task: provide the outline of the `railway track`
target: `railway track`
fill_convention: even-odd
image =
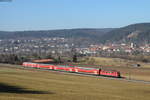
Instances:
[[[6,67],[18,69],[22,69],[29,70],[30,69],[31,71],[31,69],[35,71],[36,70],[45,71],[58,72],[64,74],[75,75],[79,76],[83,76],[94,77],[102,79],[117,80],[125,81],[129,82],[142,83],[146,84],[150,84],[150,81],[138,80],[133,79],[121,78],[107,77],[94,75],[82,73],[78,73],[70,72],[55,70],[45,69],[40,68],[36,69],[31,67],[15,66],[10,66],[8,63],[7,65],[3,64],[4,67]]]

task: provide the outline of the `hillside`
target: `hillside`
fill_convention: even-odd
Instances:
[[[80,40],[78,39],[82,40],[84,39],[85,40],[89,41],[89,42],[93,41],[94,42],[98,42],[100,37],[106,33],[112,30],[111,28],[97,29],[92,29],[88,28],[90,29],[70,29],[54,30],[50,30],[34,31],[16,31],[12,32],[0,31],[0,39],[10,39],[25,38],[36,38],[51,37],[62,37],[77,40],[75,39]]]
[[[120,28],[116,29],[111,31],[106,34],[104,34],[101,38],[101,42],[105,42],[103,43],[108,42],[127,42],[142,43],[150,43],[150,39],[149,41],[150,35],[150,23],[142,23],[138,24],[134,24],[130,25]]]
[[[37,38],[54,37],[60,37],[67,38],[74,42],[78,42],[83,44],[96,43],[100,43],[115,42],[113,43],[123,42],[128,43],[126,42],[141,43],[150,43],[150,23],[140,23],[138,24],[134,24],[119,28],[98,28],[100,29],[93,28],[89,28],[73,29],[69,29],[53,30],[49,30],[25,31],[15,31],[11,32],[7,31],[0,31],[0,39],[15,39],[19,38],[20,39]]]

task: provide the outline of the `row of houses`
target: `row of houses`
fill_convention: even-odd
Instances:
[[[84,54],[97,53],[102,51],[110,53],[112,53],[116,52],[117,54],[117,52],[132,53],[133,52],[150,53],[150,44],[147,44],[139,46],[138,47],[134,44],[133,43],[129,44],[121,43],[123,44],[112,44],[102,45],[104,44],[96,45],[91,45],[87,48],[77,48],[77,51],[82,54]]]

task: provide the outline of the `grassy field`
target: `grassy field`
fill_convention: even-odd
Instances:
[[[8,67],[1,65],[0,70],[0,100],[150,100],[150,84],[137,83],[118,80],[115,80],[103,79],[95,77],[79,76],[60,73],[58,72],[40,71],[36,69],[24,69],[20,68],[20,69],[12,67]]]
[[[93,57],[89,58],[84,58],[82,62],[81,61],[79,65],[82,66],[98,67],[100,68],[120,71],[123,77],[124,77],[137,80],[141,80],[150,81],[150,63],[146,63],[134,61],[128,60],[117,58],[112,58],[96,57]],[[136,64],[140,64],[141,65],[139,68],[132,66]],[[93,60],[93,64],[96,64],[94,65],[89,65]],[[83,64],[88,64],[86,65]],[[100,66],[97,66],[98,65]]]
[[[109,68],[109,66],[116,67],[132,67],[132,69],[135,64],[140,64],[141,66],[139,67],[146,68],[150,68],[150,63],[144,63],[142,62],[129,60],[117,58],[113,58],[99,57],[90,57],[88,58],[82,58],[81,60],[81,64],[88,64],[92,63],[96,65],[108,66]]]

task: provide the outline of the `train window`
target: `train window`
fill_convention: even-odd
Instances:
[[[90,70],[97,69],[95,68],[89,68],[81,67],[77,67],[80,69]]]
[[[110,73],[111,74],[113,72],[107,72],[105,73]]]

